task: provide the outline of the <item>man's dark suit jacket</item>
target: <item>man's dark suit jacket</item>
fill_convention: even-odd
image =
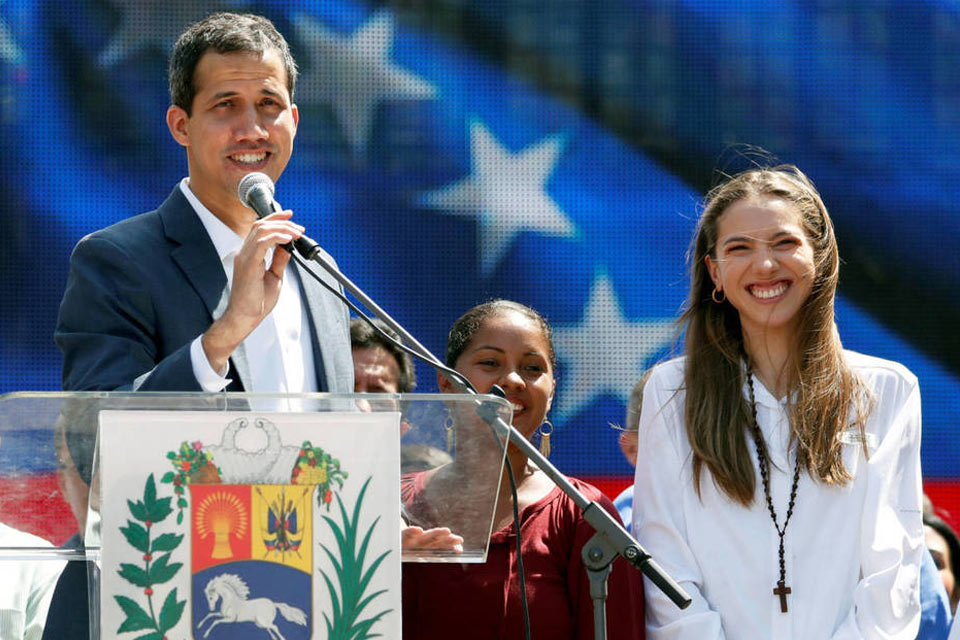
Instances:
[[[195,211],[177,185],[159,209],[127,219],[82,238],[72,253],[69,276],[54,337],[64,355],[63,390],[202,391],[191,366],[190,343],[207,329],[227,305],[226,276],[215,248]],[[296,265],[311,327],[319,390],[352,394],[354,387],[347,307]],[[250,366],[240,349],[230,358],[230,392],[250,389]],[[318,266],[312,265],[330,285],[340,286]]]

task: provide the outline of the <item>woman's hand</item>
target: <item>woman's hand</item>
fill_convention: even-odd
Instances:
[[[442,527],[425,530],[417,526],[406,526],[401,529],[401,547],[403,552],[434,551],[446,551],[459,554],[463,552],[463,538],[455,534],[448,528]]]

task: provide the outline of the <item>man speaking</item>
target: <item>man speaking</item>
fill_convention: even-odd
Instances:
[[[189,27],[174,45],[169,72],[171,102],[165,119],[172,136],[186,151],[188,173],[158,209],[120,222],[83,238],[75,247],[54,338],[64,355],[63,386],[65,390],[245,391],[266,392],[354,391],[347,308],[293,263],[283,245],[301,236],[303,228],[291,220],[292,211],[276,212],[262,219],[238,200],[237,185],[247,173],[258,171],[277,181],[290,159],[299,116],[293,97],[297,69],[286,42],[269,20],[260,16],[219,13]]]

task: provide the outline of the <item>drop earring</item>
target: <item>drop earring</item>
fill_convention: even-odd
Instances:
[[[446,443],[446,449],[447,453],[453,453],[455,435],[454,428],[454,421],[451,416],[447,416],[444,424]]]
[[[552,450],[551,443],[551,436],[554,430],[554,426],[549,420],[545,420],[543,424],[537,429],[540,436],[540,440],[539,451],[544,457],[549,458]]]

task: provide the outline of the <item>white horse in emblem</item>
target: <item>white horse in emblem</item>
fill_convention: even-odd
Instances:
[[[258,627],[266,630],[272,640],[286,640],[274,623],[278,611],[287,620],[299,625],[307,626],[307,615],[300,609],[284,603],[276,602],[266,598],[247,599],[250,591],[246,583],[236,574],[221,574],[211,579],[207,584],[204,591],[210,611],[197,625],[198,630],[209,619],[214,618],[213,622],[202,636],[206,639],[214,627],[221,623],[253,622]],[[220,610],[216,610],[217,603],[222,600]]]

